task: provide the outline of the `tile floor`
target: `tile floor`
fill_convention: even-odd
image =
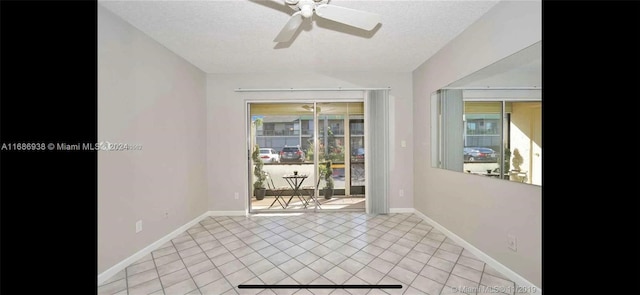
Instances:
[[[281,216],[252,215],[248,217],[209,217],[117,274],[98,287],[98,294],[295,294],[431,294],[503,294],[496,291],[514,294],[515,284],[414,214],[369,215],[358,212],[334,212],[330,213],[309,213]],[[401,284],[402,289],[356,289],[338,288],[330,289],[238,289],[239,284],[318,285],[376,285]]]

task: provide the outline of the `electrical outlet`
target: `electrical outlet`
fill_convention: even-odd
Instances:
[[[399,196],[402,197],[404,196],[404,191],[405,190],[401,189],[399,191]]]
[[[515,235],[509,234],[508,233],[507,238],[508,248],[514,251],[514,252],[517,251],[517,240]]]
[[[169,213],[168,210],[165,210],[164,214],[164,218],[167,219],[169,217]]]
[[[234,195],[234,197],[237,201],[239,198],[239,192],[235,192]]]
[[[136,222],[136,233],[138,233],[142,231],[142,220],[140,220]]]
[[[401,140],[401,147],[406,147],[407,145],[406,144],[406,140]]]

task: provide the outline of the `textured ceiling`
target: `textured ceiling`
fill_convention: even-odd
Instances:
[[[542,88],[542,43],[538,42],[526,48],[473,73],[450,84],[448,87],[535,87]]]
[[[175,1],[99,1],[99,3],[169,49],[207,73],[275,73],[288,71],[321,73],[373,71],[392,72],[411,72],[495,5],[499,1],[430,1],[424,0],[402,1],[367,1],[331,0],[329,4],[381,14],[381,23],[371,31],[356,29],[314,16],[312,20],[306,19],[301,28],[292,41],[285,43],[272,42],[294,11],[283,4],[284,0],[261,1],[257,0],[237,0]]]

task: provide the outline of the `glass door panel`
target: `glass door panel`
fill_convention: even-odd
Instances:
[[[301,103],[250,103],[249,107],[250,121],[250,143],[252,154],[250,172],[251,196],[250,212],[269,211],[298,211],[315,210],[315,205],[309,202],[308,187],[313,185],[316,179],[316,170],[313,159],[313,149],[314,117],[313,108],[308,108],[309,104]],[[262,186],[266,189],[263,196],[254,188]],[[254,156],[255,149],[259,149],[258,162]]]
[[[364,128],[364,115],[350,115],[349,119],[350,141],[350,195],[364,195],[365,172],[365,161],[364,157],[365,153]]]
[[[503,149],[504,144],[502,134],[502,102],[497,101],[493,102],[464,102],[463,129],[463,139],[464,145],[462,153],[464,162],[463,166],[464,172],[493,177],[502,177],[503,173],[500,164],[503,158],[501,154]]]
[[[352,102],[346,103],[335,102],[331,103],[318,103],[318,125],[319,159],[319,166],[325,171],[322,167],[328,163],[331,163],[331,180],[327,179],[321,182],[321,188],[326,187],[327,180],[333,183],[333,194],[329,197],[324,189],[319,197],[323,202],[321,210],[352,210],[365,211],[364,182],[364,158],[355,163],[351,152],[360,150],[360,154],[363,158],[364,138],[364,104],[360,102]],[[357,180],[354,184],[354,176]]]

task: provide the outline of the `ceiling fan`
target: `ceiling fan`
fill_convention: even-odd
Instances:
[[[303,105],[302,108],[307,111],[313,112],[313,107],[308,105]],[[318,113],[322,110],[321,109],[318,105],[316,108],[316,109]]]
[[[303,105],[302,108],[307,111],[312,112],[314,111],[313,106],[313,104],[309,105]],[[320,106],[321,105],[330,105],[330,103],[317,103],[316,106],[316,112],[319,113],[320,113],[322,109]],[[334,108],[328,107],[327,107],[326,109],[325,107],[325,112],[327,109],[330,110]]]
[[[296,11],[282,29],[274,40],[274,42],[288,42],[298,30],[305,18],[309,18],[314,14],[320,17],[357,28],[363,29],[368,31],[373,29],[381,20],[381,16],[377,14],[329,4],[329,0],[284,0],[284,3]]]

